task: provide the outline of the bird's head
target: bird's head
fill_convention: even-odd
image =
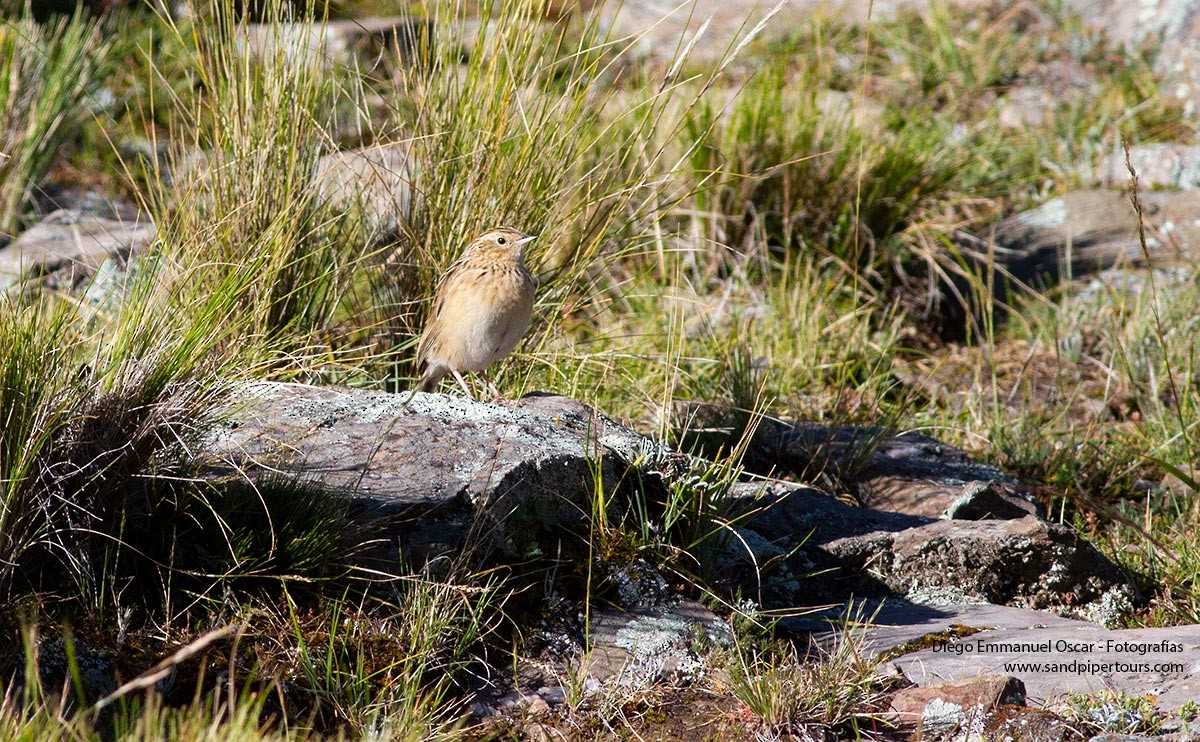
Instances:
[[[472,250],[493,251],[503,251],[512,255],[518,260],[523,260],[526,246],[537,237],[533,235],[528,235],[518,230],[507,227],[498,227],[486,231],[473,240],[468,249]]]

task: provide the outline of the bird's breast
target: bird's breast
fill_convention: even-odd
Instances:
[[[534,300],[534,287],[528,273],[516,270],[500,271],[494,269],[474,271],[461,277],[468,282],[469,291],[457,292],[456,300],[447,302],[438,321],[447,331],[446,355],[454,367],[466,371],[480,371],[513,350],[529,326]]]

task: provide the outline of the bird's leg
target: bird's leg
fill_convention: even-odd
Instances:
[[[493,396],[493,401],[499,401],[502,397],[501,393],[487,375],[486,370],[483,370],[478,373],[485,383],[489,391]]]
[[[467,385],[462,375],[457,370],[451,369],[451,371],[455,378],[466,395],[468,399],[475,400],[474,396]]]

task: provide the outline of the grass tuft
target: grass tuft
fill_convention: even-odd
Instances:
[[[25,11],[0,18],[0,117],[6,122],[0,133],[0,237],[11,236],[19,232],[37,189],[58,160],[62,149],[71,141],[97,104],[93,98],[113,68],[115,61],[111,39],[101,33],[98,22],[90,18],[81,9],[72,16],[58,18],[44,24],[36,22]]]

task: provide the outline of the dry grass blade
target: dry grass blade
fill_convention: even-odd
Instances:
[[[151,688],[170,674],[172,670],[220,640],[239,631],[239,627],[231,625],[212,630],[191,641],[137,677],[125,683],[92,705],[92,712],[97,712],[114,702],[135,692]]]

